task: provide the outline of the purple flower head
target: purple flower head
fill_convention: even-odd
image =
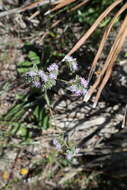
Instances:
[[[83,95],[86,95],[87,91],[87,89],[83,89],[82,92]]]
[[[55,63],[54,63],[50,65],[47,69],[49,72],[54,71],[58,71],[58,65]]]
[[[81,96],[82,94],[82,90],[78,90],[76,91],[75,92],[76,97],[77,96]]]
[[[40,70],[38,73],[38,74],[44,82],[47,82],[48,81],[48,77],[45,73],[44,71]]]
[[[50,79],[52,79],[56,80],[57,79],[57,75],[53,74],[55,73],[50,73],[49,76]]]
[[[78,66],[76,62],[75,62],[71,64],[72,70],[75,71],[78,69]]]
[[[80,79],[81,85],[85,88],[87,88],[88,84],[88,81],[81,77]]]
[[[73,56],[66,55],[63,59],[62,61],[65,62],[63,61],[70,62],[76,62],[76,58],[71,57]]]
[[[27,75],[31,76],[29,77],[33,77],[37,76],[37,72],[33,71],[29,71],[28,73],[27,71]]]
[[[76,148],[74,152],[71,151],[67,151],[66,157],[68,160],[72,160],[73,157],[79,153],[80,149],[81,148]]]
[[[57,144],[56,147],[56,148],[59,152],[61,149],[61,144]]]
[[[53,142],[53,145],[57,146],[56,145],[58,142],[55,137],[52,142]]]
[[[80,148],[76,148],[75,150],[75,154],[78,154],[80,150]]]
[[[70,152],[66,155],[67,160],[71,160],[72,159],[74,155]]]
[[[77,90],[76,86],[74,85],[71,86],[67,89],[70,90],[72,92],[76,92]]]
[[[53,144],[56,148],[59,152],[61,149],[62,148],[60,143],[58,143],[58,141],[54,138],[53,140]]]
[[[70,68],[72,71],[76,71],[78,68],[77,62],[76,58],[74,58],[71,56],[66,55],[63,59],[62,61],[64,62],[64,61],[69,63]]]
[[[79,89],[74,85],[71,86],[67,89],[70,90],[73,94],[74,92],[76,96],[78,96],[82,95],[82,90]]]
[[[34,81],[33,84],[36,88],[40,88],[41,87],[41,83],[38,81]]]

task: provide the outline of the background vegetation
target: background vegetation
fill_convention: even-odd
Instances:
[[[124,63],[126,59],[126,47],[122,48],[126,38],[126,16],[127,2],[120,0],[83,1],[69,0],[61,0],[52,2],[46,1],[16,1],[7,0],[5,1],[0,1],[0,54],[0,68],[1,72],[0,81],[0,93],[1,99],[0,106],[0,151],[1,166],[0,169],[0,188],[3,189],[60,189],[105,189],[126,189],[127,185],[126,178],[126,141],[124,150],[111,150],[110,154],[103,154],[102,150],[96,154],[84,152],[81,142],[66,139],[66,134],[69,129],[62,129],[55,124],[56,109],[53,103],[57,100],[64,94],[65,99],[74,98],[74,102],[79,106],[78,99],[87,105],[96,107],[99,100],[103,103],[112,107],[120,104],[119,110],[124,116],[117,127],[114,123],[118,133],[126,126],[126,113],[125,109],[126,99],[126,90],[127,84],[126,79],[126,68],[120,65],[121,59]],[[59,66],[58,73],[58,78],[45,83],[44,88],[39,88],[33,84],[34,78],[30,76],[30,72],[38,72],[42,70],[47,73],[49,68],[54,62]],[[85,97],[77,97],[68,90],[68,84],[72,84],[76,75],[85,78],[88,82],[87,93]],[[72,56],[77,59],[78,69],[75,74],[66,63],[62,61],[66,55]],[[107,11],[109,6],[114,8],[97,23],[97,19],[102,18],[103,14]],[[103,50],[98,56],[97,51],[101,46]],[[117,169],[113,166],[121,162],[122,164]],[[108,31],[112,25],[112,21],[114,29]],[[114,69],[113,75],[109,75],[112,69]],[[105,137],[102,137],[102,143],[105,143]],[[100,44],[101,39],[107,43]],[[106,148],[110,150],[110,146],[105,144]],[[99,86],[95,85],[99,79]],[[93,31],[94,25],[98,26]],[[90,114],[87,120],[91,119]],[[40,82],[40,78],[35,79]],[[102,72],[105,67],[105,73]],[[93,93],[95,95],[92,100]],[[118,97],[120,91],[122,92]],[[117,15],[120,10],[122,11]],[[109,36],[107,37],[109,31]]]

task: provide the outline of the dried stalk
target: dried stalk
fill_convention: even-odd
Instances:
[[[124,119],[123,117],[122,128],[123,128],[127,127],[127,104],[126,104],[125,108]]]
[[[77,0],[60,0],[55,3],[56,5],[53,9],[52,8],[50,12],[55,11],[59,9],[64,7],[65,6],[66,6],[71,3]]]
[[[124,0],[117,0],[109,6],[98,18],[95,22],[90,28],[83,36],[74,46],[69,52],[67,55],[71,55],[80,48],[89,37],[94,31],[101,22],[114,8]]]
[[[50,10],[45,13],[45,15],[47,15],[52,12],[62,8],[73,2],[77,1],[75,0],[60,0],[54,3],[55,5],[56,3],[56,6]]]
[[[71,9],[70,11],[74,11],[78,9],[82,6],[83,6],[90,1],[92,0],[87,0],[85,1],[84,1],[80,3]]]
[[[102,70],[100,74],[96,80],[93,86],[91,87],[86,95],[84,100],[87,102],[90,98],[101,81],[106,71],[106,74],[100,86],[97,94],[96,97],[95,101],[94,106],[95,107],[97,103],[101,93],[111,74],[112,68],[115,61],[122,47],[126,37],[127,33],[127,17],[126,17],[120,28],[120,29],[113,44],[108,56],[106,60]]]
[[[110,62],[109,61],[109,65],[108,67],[104,78],[103,81],[102,81],[97,93],[93,107],[96,107],[98,101],[100,97],[102,91],[109,79],[111,75],[113,66],[116,59],[122,48],[124,43],[127,36],[127,15],[126,17],[122,25],[123,25],[124,29],[120,31],[122,32],[121,33],[117,42],[117,38],[116,41],[116,50],[112,52],[113,55]],[[122,29],[122,26],[121,27]]]
[[[99,45],[99,48],[93,61],[90,71],[88,79],[88,81],[90,81],[95,70],[97,63],[97,62],[100,57],[106,41],[107,41],[107,39],[114,24],[117,19],[122,13],[123,12],[127,9],[127,2],[116,14],[113,18],[110,23],[106,29],[104,33],[101,41]]]
[[[119,45],[119,40],[118,40],[121,35],[122,35],[123,29],[123,24],[120,28],[120,29],[119,33],[118,33],[116,38],[114,44],[113,44],[109,54],[106,60],[103,68],[100,74],[96,80],[93,86],[91,87],[86,95],[84,100],[87,102],[90,98],[97,87],[101,81],[103,76],[105,73],[112,58],[113,54],[114,53],[116,48],[117,48],[117,45]]]
[[[46,5],[44,4],[54,3],[54,0],[53,1],[45,0],[40,0],[38,1],[37,1],[33,3],[32,3],[29,5],[27,5],[24,7],[17,8],[6,11],[0,13],[0,18],[5,17],[3,16],[7,16],[13,14],[17,14],[25,11],[28,10],[41,6]]]

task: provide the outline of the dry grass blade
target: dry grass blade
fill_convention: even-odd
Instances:
[[[120,28],[119,33],[118,33],[116,38],[114,44],[113,44],[109,54],[106,60],[102,70],[100,74],[93,85],[89,90],[87,94],[86,95],[84,100],[87,102],[90,98],[101,81],[103,76],[105,73],[108,67],[108,66],[110,63],[115,52],[119,45],[119,38],[121,41],[120,37],[122,37],[124,30],[124,22]]]
[[[122,124],[122,128],[127,127],[127,105],[126,103],[124,116]]]
[[[103,35],[102,39],[100,43],[99,48],[93,61],[90,71],[88,79],[88,81],[90,81],[95,70],[97,63],[98,59],[99,59],[103,49],[106,41],[114,24],[117,19],[122,13],[123,12],[127,9],[127,2],[116,14],[113,18],[112,20],[106,29]]]
[[[6,11],[1,12],[0,14],[0,18],[6,16],[13,14],[15,14],[23,12],[27,10],[29,10],[43,5],[51,3],[48,1],[50,0],[41,0],[37,1],[33,3],[32,3],[29,5],[27,5],[24,7],[17,8]]]
[[[113,9],[124,0],[117,0],[109,6],[98,18],[95,22],[90,28],[83,36],[75,45],[69,52],[67,55],[71,55],[84,44],[84,43],[94,31],[100,23],[112,10]]]
[[[109,57],[109,61],[107,59],[107,62],[109,62],[109,65],[106,72],[105,76],[101,84],[97,93],[93,107],[96,107],[98,101],[100,97],[102,91],[105,86],[111,75],[113,66],[116,59],[118,55],[121,50],[127,36],[127,15],[121,27],[120,26],[120,30],[118,34],[118,38],[117,36],[116,39],[113,46],[115,47],[112,48],[112,52],[110,52]]]
[[[45,0],[39,0],[36,2],[34,2],[29,5],[28,5],[21,9],[23,10],[20,12],[24,11],[35,8],[36,7],[43,5]]]
[[[52,9],[48,11],[51,12],[52,12],[64,7],[65,6],[66,6],[71,3],[77,0],[60,0],[55,3],[57,5]]]
[[[80,3],[71,9],[70,11],[75,11],[76,10],[90,1],[92,0],[87,0],[85,1],[84,1]]]
[[[67,181],[75,177],[79,172],[83,171],[83,168],[79,168],[75,169],[70,169],[72,170],[68,172],[62,177],[64,178],[60,179],[59,184],[63,184]]]

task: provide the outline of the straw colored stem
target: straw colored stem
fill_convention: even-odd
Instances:
[[[109,79],[111,75],[113,66],[116,59],[119,53],[120,52],[123,45],[127,36],[127,15],[124,21],[126,22],[123,22],[124,30],[122,34],[123,34],[119,40],[118,39],[116,51],[114,53],[110,63],[108,67],[104,78],[103,81],[102,81],[97,93],[93,107],[96,107],[98,101],[100,97],[102,91]]]
[[[123,24],[122,24],[118,33],[115,40],[114,44],[113,44],[108,56],[106,60],[103,68],[100,74],[93,85],[89,90],[87,94],[86,95],[84,100],[87,102],[95,91],[95,90],[101,81],[103,77],[103,76],[105,73],[108,67],[108,65],[112,62],[110,61],[114,61],[113,58],[114,54],[115,54],[117,49],[119,49],[120,52],[121,47],[120,45],[122,41],[121,38],[125,37],[123,35],[125,27],[124,26],[126,22],[125,21],[127,20],[124,20]],[[119,51],[117,54],[118,56]]]
[[[110,23],[106,29],[104,33],[101,41],[97,52],[92,64],[88,79],[88,81],[90,81],[94,72],[96,68],[97,62],[100,57],[106,41],[114,24],[116,20],[122,13],[123,12],[127,9],[127,2],[116,14],[113,18]]]
[[[69,52],[67,55],[71,55],[83,45],[84,43],[94,31],[100,23],[113,9],[124,0],[117,0],[109,6],[98,18],[95,22],[90,28],[82,37],[74,46]]]

